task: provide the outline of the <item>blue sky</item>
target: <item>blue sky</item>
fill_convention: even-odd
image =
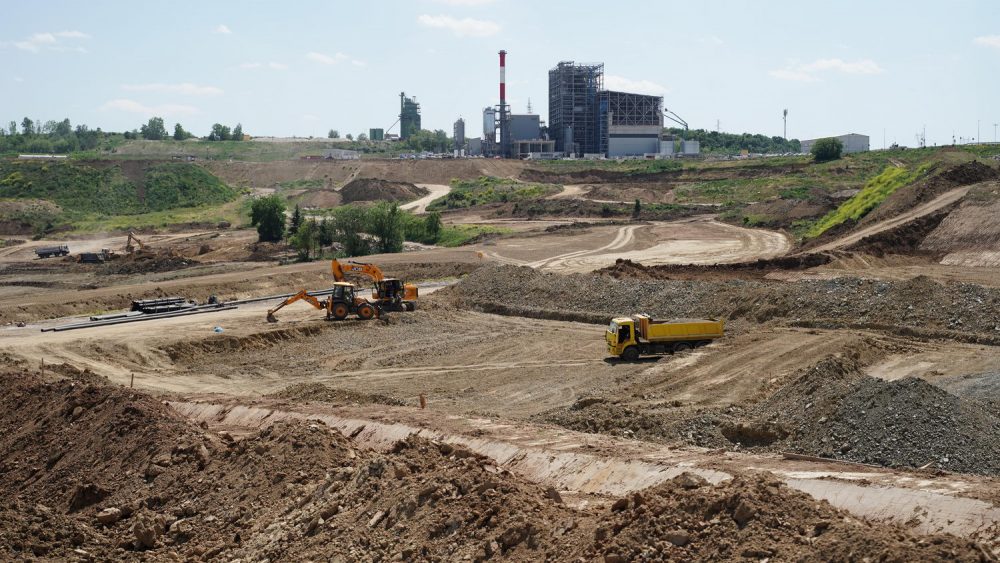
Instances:
[[[910,2],[643,2],[436,0],[365,2],[259,2],[5,1],[0,22],[0,121],[63,118],[112,131],[136,128],[153,114],[205,136],[213,122],[242,125],[252,135],[323,136],[331,128],[356,134],[372,127],[387,127],[397,119],[400,90],[417,97],[422,106],[423,127],[449,131],[456,117],[465,117],[470,135],[480,129],[482,107],[498,103],[498,49],[508,50],[508,98],[515,112],[524,112],[529,98],[535,111],[547,119],[547,71],[559,61],[604,62],[608,87],[664,95],[666,104],[694,127],[782,135],[781,109],[789,108],[788,137],[806,138],[854,131],[870,135],[873,148],[882,147],[883,129],[888,143],[915,145],[914,135],[926,126],[928,143],[950,144],[952,137],[976,137],[978,119],[982,138],[991,142],[1000,114],[1000,8],[996,1]]]

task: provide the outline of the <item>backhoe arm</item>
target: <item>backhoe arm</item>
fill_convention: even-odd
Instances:
[[[342,264],[336,260],[332,260],[331,265],[331,270],[336,281],[345,281],[344,276],[344,272],[351,272],[366,275],[376,282],[384,281],[384,275],[380,268],[373,264],[349,262]]]
[[[267,314],[267,322],[278,322],[274,315],[277,311],[290,304],[300,300],[304,300],[313,306],[318,309],[326,309],[325,305],[316,297],[311,295],[305,290],[301,290],[299,293],[287,298],[274,308],[269,310]]]

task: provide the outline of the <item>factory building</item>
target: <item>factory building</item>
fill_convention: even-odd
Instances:
[[[383,141],[385,137],[384,133],[384,129],[380,128],[370,128],[369,133],[369,139],[372,141]]]
[[[454,123],[453,129],[454,149],[460,150],[464,148],[466,140],[465,133],[465,124],[464,119],[460,118]]]
[[[577,155],[602,152],[601,145],[600,127],[598,121],[598,93],[603,90],[603,64],[577,64],[572,61],[562,61],[549,71],[549,127],[551,138],[555,140],[556,151]]]
[[[833,138],[840,140],[843,145],[843,153],[846,154],[860,152],[865,152],[869,151],[869,136],[855,133],[848,133],[850,134],[841,135]],[[805,153],[809,153],[813,144],[822,138],[816,138],[818,139],[801,140],[801,152]]]
[[[421,124],[420,107],[414,98],[407,98],[404,92],[400,92],[400,113],[399,117],[400,129],[400,140],[406,140],[411,136],[421,130]]]
[[[607,90],[603,89],[603,64],[577,64],[571,61],[562,61],[549,71],[549,128],[557,151],[571,155],[590,158],[611,157],[638,157],[661,154],[661,138],[663,123],[663,97]]]
[[[662,97],[614,91],[601,91],[598,95],[598,110],[600,147],[598,151],[612,158],[618,157],[641,156],[660,153],[660,139],[663,127],[662,107],[663,101]]]

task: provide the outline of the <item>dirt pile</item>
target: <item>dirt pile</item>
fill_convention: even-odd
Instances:
[[[716,487],[688,475],[613,503],[580,510],[566,507],[559,492],[523,482],[485,458],[451,445],[411,436],[382,453],[359,449],[347,438],[316,421],[281,422],[247,435],[208,431],[181,418],[162,402],[139,392],[110,386],[67,368],[70,379],[47,381],[21,370],[0,375],[7,392],[0,401],[0,450],[4,459],[0,479],[0,540],[4,558],[127,560],[532,560],[568,561],[581,558],[623,561],[642,556],[703,561],[737,557],[829,558],[829,554],[895,555],[902,560],[978,560],[979,547],[950,536],[912,538],[895,526],[870,526],[765,477],[742,476]]]
[[[615,279],[607,276],[549,274],[525,267],[505,266],[484,266],[446,290],[442,296],[451,296],[459,305],[502,314],[603,323],[615,315],[646,312],[658,318],[697,317],[715,317],[813,327],[865,327],[901,333],[932,335],[973,342],[991,343],[1000,338],[1000,290],[972,284],[953,283],[942,285],[924,277],[898,282],[845,278],[791,283],[749,280],[701,281]]]
[[[943,212],[926,215],[897,227],[863,238],[858,242],[848,247],[847,250],[866,253],[879,257],[895,254],[910,255],[924,255],[930,258],[940,258],[941,253],[925,248],[923,244],[925,240],[951,213],[951,208]]]
[[[596,544],[605,561],[731,561],[744,560],[767,561],[913,561],[922,558],[945,560],[990,560],[975,544],[942,537],[925,540],[849,518],[825,503],[816,501],[804,493],[791,490],[775,478],[759,474],[739,475],[717,486],[711,486],[699,477],[685,473],[664,484],[620,500],[613,505],[611,517],[604,517],[596,532]]]
[[[390,396],[374,393],[365,393],[342,389],[338,389],[316,383],[303,383],[290,386],[269,396],[275,398],[297,401],[313,401],[339,405],[381,404],[393,406],[401,406],[405,404],[402,400]]]
[[[349,203],[365,201],[390,201],[405,202],[414,200],[429,194],[428,190],[406,182],[396,182],[375,178],[359,178],[351,181],[341,188],[340,193],[343,203]]]
[[[1000,177],[1000,172],[995,168],[977,161],[971,161],[947,169],[924,180],[897,190],[876,208],[866,215],[856,224],[861,228],[890,218],[910,210],[920,204],[929,201],[946,192],[959,187],[975,184],[995,179]]]
[[[926,465],[959,472],[998,475],[1000,469],[1000,418],[980,402],[960,398],[917,378],[886,381],[865,375],[853,359],[831,357],[812,367],[769,398],[749,410],[748,422],[728,431],[728,437],[737,442],[744,441],[743,433],[752,436],[754,429],[769,428],[774,447],[803,453],[893,467],[920,467]]]
[[[103,264],[98,267],[99,273],[103,275],[127,275],[168,272],[179,270],[198,265],[199,261],[170,252],[140,252],[133,255],[123,255]]]
[[[826,253],[818,254],[800,254],[769,259],[759,259],[753,262],[747,262],[710,265],[659,265],[649,266],[627,259],[617,259],[614,265],[599,269],[595,273],[607,275],[617,279],[660,280],[704,279],[757,278],[762,279],[770,273],[780,271],[798,271],[830,263],[833,259],[833,255]]]

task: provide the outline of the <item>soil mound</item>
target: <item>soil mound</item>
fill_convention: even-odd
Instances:
[[[646,312],[656,317],[721,317],[729,320],[744,319],[759,323],[770,322],[813,327],[865,327],[905,334],[931,334],[963,341],[989,343],[998,341],[996,311],[1000,309],[1000,289],[960,283],[940,284],[921,276],[901,282],[866,280],[845,277],[822,281],[780,282],[736,279],[720,280],[653,280],[615,279],[608,276],[551,274],[524,267],[487,265],[478,269],[444,292],[464,306],[502,314],[562,320],[579,320],[603,323],[616,315]],[[569,311],[565,303],[574,303]]]
[[[374,178],[358,178],[343,186],[340,191],[342,202],[347,203],[367,201],[389,201],[404,202],[414,200],[429,194],[428,190],[406,182],[395,182]]]
[[[168,272],[188,268],[199,264],[199,262],[190,258],[167,252],[158,253],[141,253],[123,256],[103,264],[99,268],[99,273],[106,275],[125,275]]]
[[[595,271],[595,273],[602,274],[618,279],[660,280],[681,279],[728,279],[733,277],[750,278],[764,278],[767,274],[777,271],[797,271],[828,264],[833,260],[833,256],[825,253],[800,254],[769,259],[759,259],[753,262],[746,262],[711,265],[660,265],[648,266],[626,259],[617,259],[615,264]]]
[[[245,436],[211,433],[180,418],[166,404],[140,392],[105,385],[81,375],[52,383],[22,371],[0,374],[6,393],[0,400],[0,453],[0,543],[4,557],[116,561],[135,560],[471,560],[562,561],[603,557],[606,562],[648,557],[703,561],[747,557],[789,559],[844,558],[862,554],[881,560],[978,560],[979,547],[951,536],[916,538],[891,525],[870,526],[763,476],[742,476],[716,487],[688,475],[606,506],[579,511],[565,506],[558,491],[526,483],[497,467],[493,461],[458,447],[411,436],[382,453],[356,449],[350,439],[316,421],[283,421]]]
[[[604,518],[596,533],[596,545],[607,561],[732,561],[745,560],[766,561],[846,561],[859,560],[903,562],[926,558],[938,560],[978,560],[988,558],[973,543],[938,538],[929,542],[848,518],[825,502],[817,502],[806,494],[791,490],[775,478],[761,474],[737,475],[731,480],[713,487],[698,476],[685,473],[664,484],[619,501],[612,506],[612,516]]]
[[[314,401],[339,405],[383,404],[393,406],[401,406],[405,404],[402,400],[387,395],[367,393],[335,388],[316,383],[303,383],[290,386],[269,396],[275,398],[299,401]]]
[[[830,357],[811,368],[767,399],[750,409],[748,429],[769,425],[780,428],[788,438],[774,445],[797,452],[893,467],[919,467],[929,464],[939,468],[960,472],[1000,475],[1000,418],[978,402],[957,397],[923,380],[915,378],[887,381],[866,376],[853,359]]]

